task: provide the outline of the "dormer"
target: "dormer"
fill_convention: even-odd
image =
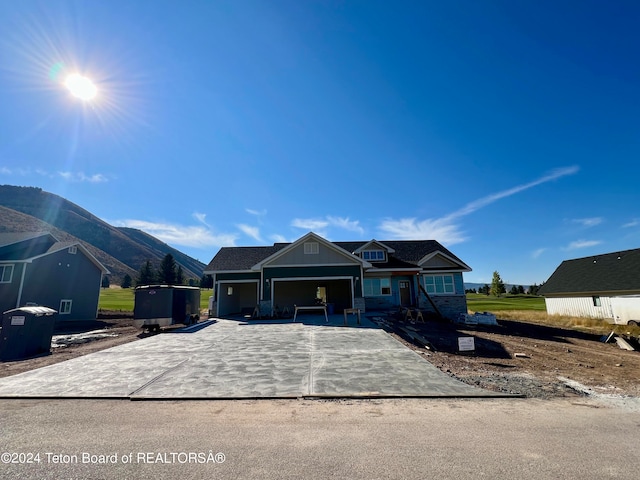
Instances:
[[[364,260],[373,263],[387,262],[389,254],[394,253],[395,250],[380,242],[373,239],[360,247],[353,252],[356,255],[360,256]]]

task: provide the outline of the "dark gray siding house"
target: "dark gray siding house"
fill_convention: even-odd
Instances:
[[[564,315],[580,317],[600,318],[610,323],[625,324],[640,324],[640,249],[623,251],[603,254],[563,261],[539,291],[545,298],[547,313],[551,315]]]
[[[424,288],[444,316],[454,318],[460,313],[467,313],[467,307],[462,274],[471,270],[468,266],[438,242],[431,240],[407,241],[385,241],[331,242],[311,232],[292,243],[277,243],[271,246],[255,247],[224,247],[217,253],[205,270],[205,274],[211,274],[214,281],[214,298],[213,313],[218,316],[231,315],[258,307],[261,315],[272,315],[276,310],[293,309],[294,305],[303,306],[312,305],[318,301],[331,305],[337,314],[348,308],[358,308],[362,311],[371,310],[386,310],[402,306],[419,308],[428,311],[434,309],[418,286]]]
[[[58,321],[96,319],[102,275],[110,273],[83,245],[77,242],[61,243],[50,233],[31,234],[0,234],[0,312],[32,304],[50,307],[58,312]]]

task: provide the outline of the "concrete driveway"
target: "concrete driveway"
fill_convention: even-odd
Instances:
[[[505,396],[470,386],[452,379],[363,317],[361,325],[355,327],[353,318],[348,326],[343,326],[343,316],[332,316],[328,325],[320,315],[300,316],[296,324],[289,320],[281,322],[249,322],[220,319],[194,328],[158,335],[21,374],[0,379],[0,397],[43,397],[165,399],[284,398],[322,397],[485,397]]]

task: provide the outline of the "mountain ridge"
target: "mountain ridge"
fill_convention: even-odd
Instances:
[[[110,280],[117,283],[127,274],[134,277],[148,259],[156,269],[166,254],[172,254],[177,264],[182,267],[185,278],[193,278],[199,280],[206,265],[146,233],[135,229],[112,226],[90,212],[62,197],[45,191],[38,187],[31,187],[0,185],[0,232],[50,232],[61,241],[80,241],[102,263],[111,271]]]

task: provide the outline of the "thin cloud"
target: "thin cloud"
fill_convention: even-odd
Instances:
[[[263,243],[263,240],[260,235],[259,229],[258,227],[254,227],[244,224],[237,224],[236,226],[246,235],[254,239],[259,242]]]
[[[337,228],[357,233],[361,235],[365,232],[364,228],[360,224],[358,220],[352,220],[348,217],[343,217],[327,215],[326,217],[322,218],[301,219],[299,218],[295,219],[291,222],[291,226],[307,230],[311,230],[321,235],[323,234],[319,232],[325,232],[328,227]]]
[[[130,219],[110,221],[110,223],[117,227],[125,227],[138,229],[144,231],[168,244],[175,246],[182,246],[199,248],[212,247],[234,246],[238,235],[225,233],[217,234],[210,229],[202,226],[186,226],[177,224]]]
[[[537,249],[530,255],[535,259],[541,256],[547,249],[545,248],[540,248],[538,249]]]
[[[256,210],[247,208],[244,210],[248,213],[259,217],[264,216],[267,214],[267,210],[265,209],[258,211],[260,210]]]
[[[573,219],[572,221],[581,225],[585,227],[592,227],[601,224],[604,220],[600,217],[592,217],[594,218]]]
[[[442,242],[451,245],[463,242],[467,239],[460,230],[459,226],[450,222],[446,219],[429,219],[418,221],[414,218],[403,218],[398,220],[390,219],[386,219],[379,225],[379,229],[387,234],[391,235],[392,239],[410,240],[411,239],[437,239]]]
[[[12,176],[28,176],[32,175],[32,170],[28,168],[15,168],[1,167],[0,170],[0,174]],[[40,173],[40,171],[36,169],[36,173]]]
[[[59,176],[68,181],[73,182],[103,183],[108,181],[107,176],[99,173],[98,174],[88,175],[82,172],[71,172],[65,171],[63,172],[57,172]]]
[[[51,178],[58,177],[70,182],[104,183],[109,181],[110,177],[107,175],[99,173],[88,175],[83,172],[59,171],[55,173],[52,173],[40,168],[34,170],[21,168],[16,168],[0,167],[0,174],[14,176],[32,176],[34,173],[41,176]]]
[[[290,243],[290,241],[288,240],[283,236],[279,234],[272,234],[270,237],[271,240],[275,243]]]
[[[327,216],[327,219],[331,225],[348,231],[352,231],[360,234],[364,234],[364,230],[359,224],[359,220],[351,221],[347,216],[346,218],[340,217]]]
[[[640,221],[637,219],[635,219],[623,225],[622,224],[622,228],[631,228],[640,225]]]
[[[192,213],[192,217],[201,223],[207,226],[209,226],[206,221],[206,214],[197,212]]]
[[[441,242],[450,245],[463,242],[468,238],[461,232],[460,226],[454,221],[468,215],[497,201],[511,196],[542,184],[556,180],[565,176],[572,175],[579,171],[578,165],[554,170],[540,178],[528,183],[486,196],[471,202],[459,209],[441,218],[435,219],[427,219],[418,221],[416,218],[386,219],[380,224],[379,229],[397,239],[436,239]]]
[[[302,229],[314,231],[326,228],[329,224],[328,220],[316,219],[301,219],[297,218],[291,222],[291,226]]]
[[[562,177],[575,174],[579,171],[579,166],[573,166],[554,170],[548,174],[534,181],[505,190],[482,198],[471,202],[462,208],[444,217],[444,219],[450,220],[468,215],[501,199],[509,197],[539,185],[556,180]]]
[[[592,247],[598,245],[602,243],[602,241],[594,240],[578,240],[573,242],[572,242],[564,249],[568,250],[572,250],[585,248]]]

